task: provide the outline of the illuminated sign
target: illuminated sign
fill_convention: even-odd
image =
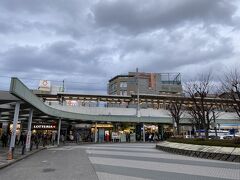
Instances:
[[[51,82],[47,80],[40,80],[39,87],[38,89],[42,91],[50,91],[51,87]]]
[[[37,125],[33,125],[33,129],[56,129],[56,125],[44,124],[35,124]]]
[[[97,124],[97,128],[112,128],[114,126],[111,124]],[[95,127],[95,125],[91,126],[94,127]]]

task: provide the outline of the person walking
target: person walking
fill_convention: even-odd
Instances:
[[[78,144],[80,141],[80,133],[78,132],[76,132],[76,143]]]
[[[8,136],[6,132],[5,131],[2,135],[1,139],[2,141],[2,145],[3,149],[5,147],[7,147],[8,140]]]
[[[63,134],[61,134],[60,137],[62,143],[65,144],[65,138]]]
[[[21,142],[21,145],[24,145],[24,133],[22,131],[17,145],[19,145]]]

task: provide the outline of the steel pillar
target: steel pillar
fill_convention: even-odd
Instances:
[[[32,121],[33,113],[33,109],[30,109],[29,113],[28,124],[27,138],[26,141],[26,151],[29,151],[31,146],[31,133]]]
[[[13,152],[15,145],[16,135],[17,125],[19,113],[20,107],[20,102],[17,102],[15,106],[15,109],[13,122],[13,126],[11,134],[11,137],[9,149],[8,158],[9,160],[13,159]]]
[[[57,144],[59,147],[60,142],[60,138],[61,124],[61,118],[59,118],[58,127],[58,133]]]
[[[97,123],[95,123],[95,133],[94,131],[95,135],[95,144],[97,141],[97,136],[98,138],[97,133]]]

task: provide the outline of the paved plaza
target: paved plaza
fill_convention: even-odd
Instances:
[[[23,180],[40,179],[77,180],[92,180],[96,179],[103,180],[141,180],[146,179],[177,180],[200,180],[233,179],[240,179],[240,163],[235,163],[195,158],[184,156],[171,154],[155,149],[155,144],[141,143],[126,144],[94,144],[74,146],[65,146],[57,148],[53,148],[42,151],[32,156],[4,169],[0,170],[0,179],[8,180],[13,179]]]

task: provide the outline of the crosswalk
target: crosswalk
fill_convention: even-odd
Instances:
[[[81,146],[71,147],[74,148],[84,148],[98,176],[99,180],[133,180],[154,179],[158,180],[163,179],[169,180],[173,179],[188,180],[193,179],[200,180],[233,179],[240,179],[240,164],[228,162],[194,158],[185,156],[170,154],[156,149],[155,144],[139,143],[130,144],[124,143],[126,144],[96,144]]]

